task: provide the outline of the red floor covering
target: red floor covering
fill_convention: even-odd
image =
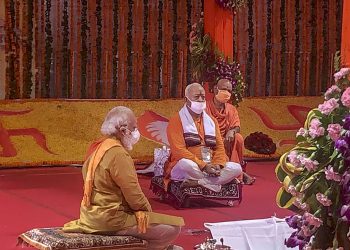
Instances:
[[[58,168],[40,168],[0,170],[0,250],[21,249],[20,247],[16,247],[17,237],[20,233],[33,228],[61,226],[66,222],[78,217],[80,200],[82,196],[82,186],[81,169],[72,167],[62,167]],[[212,206],[204,208],[195,208],[180,210],[176,210],[167,204],[161,203],[149,189],[150,177],[139,176],[140,183],[146,195],[149,199],[155,211],[184,217],[186,224],[181,234],[175,243],[182,246],[186,249],[193,249],[194,245],[202,242],[209,234],[205,233],[200,235],[188,235],[188,229],[204,229],[203,222],[217,222],[270,217],[275,214],[279,217],[283,217],[291,213],[286,210],[278,208],[275,202],[275,195],[280,185],[277,181],[274,174],[275,162],[250,162],[247,169],[249,173],[258,179],[253,186],[243,186],[243,202],[237,207]]]

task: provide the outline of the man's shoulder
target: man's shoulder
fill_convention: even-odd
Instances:
[[[106,151],[105,155],[108,156],[115,158],[126,157],[131,157],[127,150],[124,147],[120,146],[114,146],[112,147]]]
[[[179,112],[175,113],[177,114],[172,115],[169,119],[169,123],[177,123],[181,120],[180,117]]]
[[[226,104],[225,108],[229,111],[234,112],[238,112],[237,108],[233,105],[230,103],[226,103]]]

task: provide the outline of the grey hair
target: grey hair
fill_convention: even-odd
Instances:
[[[188,97],[189,93],[192,88],[197,86],[197,87],[199,86],[203,88],[204,87],[200,84],[195,82],[196,83],[192,83],[186,86],[185,91],[185,97]]]
[[[132,110],[126,107],[122,106],[117,106],[110,110],[106,116],[104,121],[101,127],[101,133],[108,136],[113,135],[117,132],[117,128],[118,128],[122,125],[127,123],[128,121],[128,114],[133,114]]]

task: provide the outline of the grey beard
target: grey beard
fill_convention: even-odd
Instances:
[[[129,151],[131,151],[133,149],[133,145],[131,140],[125,136],[121,139],[121,142],[124,148],[128,150]]]

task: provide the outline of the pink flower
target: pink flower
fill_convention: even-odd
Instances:
[[[332,166],[328,166],[328,167],[325,171],[325,176],[327,180],[335,180],[333,181],[339,182],[341,181],[341,177],[338,173],[334,172],[334,171]]]
[[[302,136],[305,137],[308,135],[308,131],[306,129],[302,128],[300,128],[297,133],[296,135],[298,136]]]
[[[308,237],[312,235],[313,234],[309,227],[305,225],[301,226],[301,231],[302,231],[304,236]]]
[[[297,192],[295,186],[291,185],[289,186],[287,191],[294,196],[297,196]]]
[[[302,197],[297,197],[293,202],[294,205],[298,208],[304,211],[309,211],[309,209],[310,209],[308,204],[307,203],[303,203],[302,201]]]
[[[318,120],[320,119],[314,118],[310,123],[310,127],[312,128],[316,128],[320,126],[321,125],[323,124]]]
[[[303,195],[302,193],[297,192],[296,188],[294,187],[296,186],[290,185],[287,190],[287,192],[291,194],[293,196],[301,199]]]
[[[340,134],[342,127],[340,124],[329,124],[327,130],[330,137],[333,141],[335,141],[339,139],[340,135]]]
[[[317,193],[316,196],[316,198],[319,202],[320,203],[324,206],[330,206],[332,203],[332,201],[328,199],[329,198],[325,195],[321,193]]]
[[[309,158],[305,158],[301,159],[302,166],[303,164],[308,171],[312,171],[316,169],[316,168],[319,164],[318,161],[314,160],[312,160]]]
[[[295,186],[291,185],[288,187],[288,192],[292,194],[294,197],[295,195],[293,194],[296,194],[296,190]]]
[[[302,165],[300,159],[301,157],[302,159],[302,155],[300,155],[295,151],[291,151],[288,156],[288,158],[289,162],[295,166],[296,167],[300,167]]]
[[[348,87],[343,93],[341,97],[341,101],[344,106],[349,107],[350,107],[350,87]]]
[[[305,212],[303,216],[304,220],[305,220],[310,224],[308,225],[312,225],[315,226],[317,228],[321,226],[323,224],[322,220],[307,212]]]
[[[341,90],[337,85],[333,85],[325,92],[324,96],[325,94],[325,99],[327,100],[331,98],[334,94],[337,94],[341,92]]]
[[[337,99],[333,98],[330,99],[323,102],[325,103],[319,105],[318,108],[322,114],[328,115],[334,110],[339,107],[339,104]]]
[[[316,118],[314,119],[310,122],[309,133],[309,134],[312,138],[316,138],[316,137],[324,135],[325,129],[319,125],[321,125],[321,121],[320,123],[319,119]]]
[[[340,71],[334,74],[334,78],[335,82],[339,81],[340,79],[349,74],[350,74],[350,68],[342,68]]]

